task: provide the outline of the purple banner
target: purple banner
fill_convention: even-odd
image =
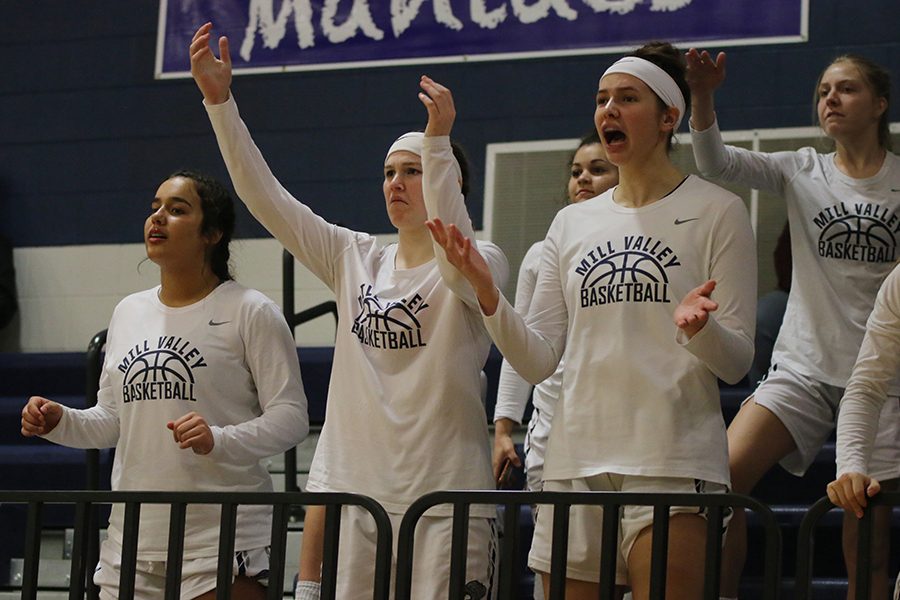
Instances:
[[[195,30],[206,21],[214,22],[214,35],[228,35],[230,42],[235,72],[344,68],[474,60],[492,60],[619,52],[652,40],[668,40],[684,46],[689,43],[721,46],[804,41],[807,33],[807,0],[161,0],[156,68],[158,78],[189,76],[188,46]]]

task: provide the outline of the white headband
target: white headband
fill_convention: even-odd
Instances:
[[[390,155],[398,151],[407,151],[413,153],[421,158],[423,151],[423,146],[424,134],[421,132],[409,132],[402,135],[393,142],[388,151],[385,158],[385,163]],[[455,156],[453,156],[453,166],[459,181],[462,182],[462,174],[461,169]]]
[[[685,102],[683,94],[672,77],[657,65],[643,58],[628,56],[620,59],[607,69],[601,77],[601,81],[607,75],[613,73],[622,73],[631,75],[641,80],[668,106],[678,108],[678,114],[673,131],[677,131],[685,112]]]
[[[421,157],[423,150],[423,144],[424,134],[421,132],[408,132],[397,138],[390,147],[386,155],[385,160],[393,153],[399,151],[407,151]]]

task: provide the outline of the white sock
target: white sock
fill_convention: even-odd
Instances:
[[[320,582],[308,581],[302,581],[298,580],[296,584],[294,596],[295,600],[320,600],[321,586]]]

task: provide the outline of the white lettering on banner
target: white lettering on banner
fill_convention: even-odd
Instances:
[[[644,0],[584,0],[585,3],[596,12],[609,12],[623,15],[632,12],[638,4],[644,3]],[[662,11],[665,12],[678,10],[687,6],[693,0],[652,0],[650,10],[656,12]]]
[[[288,18],[293,11],[294,17],[294,24],[298,34],[298,45],[301,49],[313,47],[315,43],[315,36],[312,21],[312,9],[310,0],[283,0],[277,19],[273,17],[273,0],[250,0],[248,22],[239,55],[246,61],[250,60],[257,32],[261,35],[264,47],[270,49],[276,49],[286,34],[286,26]]]
[[[657,11],[668,12],[680,10],[690,4],[692,0],[654,0],[651,4],[650,11]]]
[[[391,0],[390,6],[392,29],[397,39],[406,30],[418,15],[424,0]],[[463,29],[463,24],[453,13],[449,0],[433,0],[434,15],[436,20],[450,29],[457,31]]]
[[[551,6],[558,16],[570,21],[574,21],[577,17],[578,13],[570,7],[566,0],[539,0],[531,5],[527,5],[525,0],[511,0],[513,12],[517,19],[524,24],[529,24],[534,23],[548,17]]]
[[[248,21],[239,55],[246,61],[250,60],[257,36],[261,37],[263,48],[276,49],[286,35],[288,19],[293,15],[293,21],[298,37],[298,45],[302,50],[316,45],[312,0],[283,0],[276,17],[274,9],[275,0],[250,0]],[[473,24],[484,29],[495,29],[508,18],[508,4],[512,4],[512,13],[518,22],[531,25],[550,16],[551,9],[561,18],[572,21],[578,17],[578,12],[569,4],[574,0],[536,0],[529,4],[529,0],[497,0],[499,5],[489,10],[487,0],[470,0],[470,14]],[[375,41],[384,40],[384,32],[376,25],[368,0],[352,0],[352,7],[345,21],[337,24],[338,5],[349,0],[323,0],[319,25],[324,36],[331,44],[340,44],[356,36],[358,32]],[[425,0],[390,0],[391,29],[395,38],[399,38],[419,15]],[[648,0],[579,0],[595,13],[627,14]],[[463,29],[464,23],[454,15],[450,0],[430,0],[436,21],[449,29],[458,31]],[[669,12],[685,8],[693,0],[651,0],[650,11]],[[379,2],[374,5],[379,8],[383,3]]]
[[[487,10],[484,0],[471,0],[470,9],[472,20],[481,27],[487,29],[494,29],[507,18],[507,7],[503,5],[490,11]]]
[[[393,31],[395,37],[399,37],[410,25],[413,20],[418,14],[420,8],[425,0],[412,0],[412,2],[405,0],[391,0],[390,6],[392,27]],[[459,29],[462,26],[460,22]]]
[[[353,5],[349,16],[343,24],[335,25],[335,18],[340,0],[325,0],[321,22],[323,31],[330,42],[337,44],[352,38],[356,35],[357,29],[361,29],[366,36],[376,41],[383,39],[384,33],[375,24],[370,11],[367,0],[353,0]]]

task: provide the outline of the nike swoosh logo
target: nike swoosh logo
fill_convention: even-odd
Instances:
[[[209,326],[214,326],[212,327],[223,325],[231,322],[230,320],[228,321],[217,322],[211,319],[210,319],[208,323]]]
[[[680,225],[688,222],[693,221],[699,220],[699,218],[692,218],[681,220],[677,218],[674,221],[674,225]]]

